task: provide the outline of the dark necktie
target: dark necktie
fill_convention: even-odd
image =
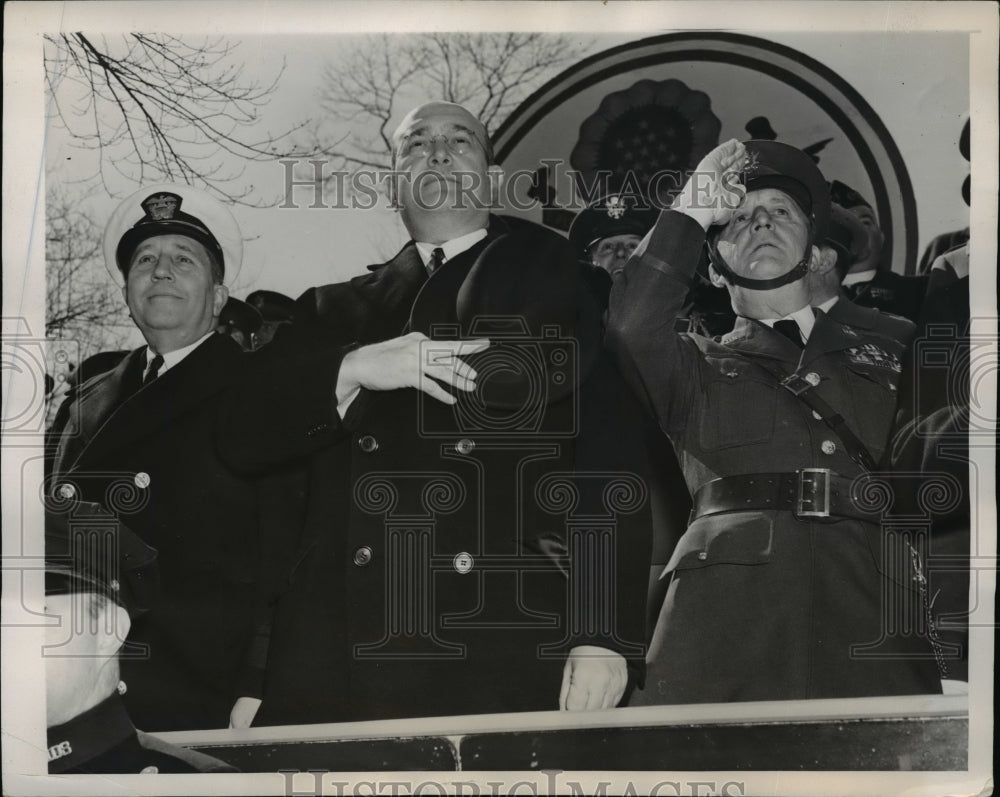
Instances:
[[[161,355],[157,354],[150,362],[142,383],[144,387],[156,379],[160,370],[164,363],[164,359]]]
[[[803,348],[803,343],[798,324],[792,319],[778,320],[774,324],[774,330],[780,333],[791,341],[799,348]]]
[[[427,267],[430,274],[432,274],[442,266],[445,260],[445,255],[443,249],[440,247],[436,247],[432,253],[431,259]]]

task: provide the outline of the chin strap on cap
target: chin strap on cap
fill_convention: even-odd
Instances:
[[[802,259],[794,267],[784,274],[777,277],[765,279],[755,279],[741,276],[732,271],[718,250],[716,243],[717,235],[711,235],[708,241],[709,260],[718,273],[731,284],[750,290],[771,290],[782,287],[805,277],[808,272],[809,264],[808,254],[812,248],[812,244],[807,245],[806,252]]]

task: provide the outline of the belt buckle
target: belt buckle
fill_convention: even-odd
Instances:
[[[798,495],[796,505],[795,516],[805,518],[830,518],[830,482],[831,470],[823,468],[807,468],[797,470],[798,482]]]
[[[780,385],[796,396],[800,396],[814,386],[803,377],[797,373],[792,373],[781,380]]]

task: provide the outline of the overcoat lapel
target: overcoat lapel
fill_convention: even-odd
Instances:
[[[205,400],[228,386],[241,362],[242,353],[235,342],[225,335],[212,335],[178,364],[125,400],[107,416],[93,436],[86,436],[84,446],[70,465],[70,469],[82,469],[101,462],[106,456],[158,432],[179,416],[202,404]],[[142,356],[143,348],[128,357]],[[114,381],[119,389],[122,383],[119,379]],[[86,414],[92,412],[89,406]]]
[[[118,407],[140,382],[146,347],[142,346],[129,354],[113,369],[89,380],[77,388],[76,395],[66,400],[71,402],[65,427],[59,436],[59,446],[55,459],[55,471],[57,475],[65,473],[74,466],[83,452]]]
[[[363,334],[365,342],[388,339],[398,336],[406,325],[413,302],[427,279],[427,272],[415,244],[411,241],[391,260],[381,266],[374,267],[372,274],[351,280],[353,289],[369,310]]]

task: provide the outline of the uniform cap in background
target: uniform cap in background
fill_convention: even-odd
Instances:
[[[234,297],[229,297],[219,316],[219,325],[235,328],[243,332],[247,339],[260,328],[263,322],[262,316],[258,310],[249,304]]]
[[[854,189],[846,184],[838,180],[833,180],[830,184],[830,193],[831,201],[843,208],[849,210],[853,208],[862,206],[871,210],[872,206],[863,196]]]
[[[295,307],[295,300],[288,296],[279,292],[270,290],[258,290],[249,294],[246,299],[247,303],[259,312],[264,322],[289,322],[294,319]]]
[[[836,204],[832,204],[830,221],[824,243],[833,248],[838,254],[836,268],[842,277],[867,246],[868,236],[865,228],[854,214]]]
[[[574,250],[581,259],[585,258],[589,247],[598,241],[608,237],[630,234],[645,236],[656,220],[656,213],[652,208],[640,206],[630,206],[623,198],[616,196],[607,196],[577,214],[570,227],[569,238]]]

